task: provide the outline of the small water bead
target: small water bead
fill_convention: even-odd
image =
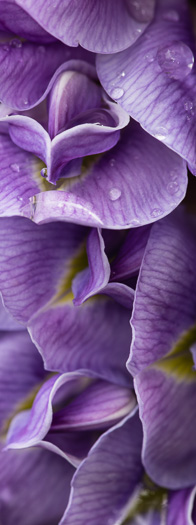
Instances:
[[[168,134],[168,131],[165,127],[161,126],[159,127],[155,130],[153,134],[154,134],[155,138],[161,141],[165,140],[165,138],[166,138]]]
[[[173,181],[169,183],[167,187],[168,192],[173,195],[174,194],[177,192],[178,192],[179,188],[179,185],[177,181]]]
[[[116,160],[112,158],[113,159],[110,159],[109,163],[111,167],[114,167]]]
[[[121,196],[121,190],[117,188],[112,188],[109,192],[109,197],[111,201],[115,201],[119,199]]]
[[[126,0],[126,5],[129,13],[137,22],[144,23],[150,22],[153,16],[154,12],[155,0]]]
[[[131,226],[139,226],[140,224],[140,220],[135,218],[131,220],[130,225]]]
[[[157,54],[157,59],[162,71],[166,74],[171,78],[178,80],[182,80],[188,76],[191,72],[193,67],[194,61],[194,56],[191,50],[187,45],[180,41],[175,41],[170,44],[159,50]]]
[[[3,51],[7,52],[11,49],[10,48],[9,44],[3,44],[2,47]]]
[[[37,51],[42,54],[45,54],[46,49],[45,48],[43,45],[39,45],[41,46],[38,46]]]
[[[41,171],[41,175],[43,178],[47,178],[47,168],[42,168]]]
[[[16,172],[16,173],[20,171],[20,166],[18,164],[14,163],[12,164],[10,164],[10,169],[11,167],[12,171]]]
[[[158,208],[156,208],[152,210],[151,213],[151,217],[154,218],[155,218],[161,215],[162,214],[162,210]]]
[[[122,98],[123,94],[124,96],[124,91],[123,89],[119,87],[116,87],[112,89],[110,93],[111,98],[115,99],[113,100],[117,100],[121,98]]]
[[[168,11],[164,13],[163,18],[165,20],[177,22],[179,21],[180,17],[178,12],[174,10],[168,10]]]
[[[145,55],[145,59],[150,63],[151,63],[153,62],[155,58],[155,54],[154,51],[150,51]]]
[[[22,47],[22,43],[21,40],[20,40],[16,38],[16,39],[11,40],[10,45],[15,48],[20,48]]]

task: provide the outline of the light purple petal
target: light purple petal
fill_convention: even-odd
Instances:
[[[182,156],[196,170],[195,153],[196,131],[195,124],[196,70],[193,66],[194,58],[194,46],[191,36],[190,23],[187,2],[175,0],[158,0],[155,18],[153,22],[135,44],[126,50],[114,55],[98,55],[97,66],[98,74],[103,87],[112,98],[118,101],[127,112],[136,120],[152,135]],[[117,72],[121,72],[119,78]]]
[[[0,147],[0,216],[20,215],[22,207],[29,202],[29,198],[39,191],[39,186],[36,180],[36,174],[39,168],[37,159],[32,155],[17,147],[11,140],[8,134],[1,134]]]
[[[17,3],[24,9],[44,28],[58,39],[71,46],[78,46],[78,44],[91,51],[105,53],[113,53],[124,49],[136,41],[153,17],[155,0],[148,0],[142,1],[138,8],[134,6],[134,2],[127,0],[123,2],[120,0],[116,0],[115,8],[112,0],[90,0],[92,1],[81,0],[75,4],[70,0],[61,0],[54,4],[50,1],[24,0],[17,0]]]
[[[95,226],[114,229],[136,227],[153,222],[171,212],[179,203],[185,195],[187,184],[186,166],[184,161],[169,149],[146,133],[136,122],[132,121],[121,134],[121,139],[111,151],[106,153],[99,159],[95,158],[94,164],[87,168],[79,178],[74,177],[62,191],[42,193],[36,196],[33,211],[31,206],[24,208],[24,215],[34,217],[35,222],[41,222],[51,220],[65,220]],[[75,139],[81,135],[72,132],[71,137],[76,147],[72,151],[72,156],[79,154],[79,149]],[[67,144],[71,144],[71,139],[68,139],[69,130],[56,137],[55,142],[63,134]],[[60,155],[60,150],[56,156],[57,160]]]
[[[142,263],[136,290],[131,324],[132,324],[133,335],[131,355],[128,364],[129,369],[133,375],[145,367],[167,354],[178,340],[195,322],[196,300],[195,257],[196,248],[195,235],[195,220],[187,215],[183,208],[178,208],[173,214],[153,225],[151,231]]]
[[[32,343],[28,334],[25,330],[20,332],[1,332],[0,335],[0,426],[2,431],[4,425],[20,404],[45,377],[45,372],[43,366],[42,360],[37,350]]]
[[[195,231],[195,217],[190,217],[183,208],[179,209],[172,214],[152,227],[142,264],[135,295],[135,301],[132,318],[133,337],[132,352],[128,363],[128,367],[132,374],[136,374],[135,384],[144,432],[143,461],[148,474],[157,484],[174,489],[182,488],[195,484],[196,479],[195,448],[195,432],[196,374],[190,349],[196,338],[195,331],[196,292],[195,265],[196,242]]]
[[[53,138],[75,117],[89,109],[99,107],[101,106],[101,99],[102,91],[98,85],[85,75],[76,71],[64,71],[56,80],[49,95],[48,130],[51,138]]]
[[[70,49],[59,42],[39,46],[34,43],[29,43],[25,41],[19,46],[14,46],[7,43],[0,44],[0,99],[7,105],[18,110],[25,110],[36,105],[43,100],[48,92],[59,73],[67,66],[63,64],[73,58],[80,58],[81,53],[79,49],[70,55]]]
[[[95,374],[100,378],[105,379],[123,386],[131,385],[131,378],[125,368],[125,363],[129,350],[131,339],[131,333],[129,324],[130,310],[124,308],[110,299],[103,296],[97,296],[91,298],[82,305],[77,307],[72,305],[71,301],[63,302],[39,312],[38,316],[33,319],[29,322],[29,330],[32,338],[41,353],[43,357],[46,369],[67,372],[82,369]]]
[[[15,523],[22,525],[51,525],[58,522],[62,515],[66,506],[69,495],[70,483],[74,470],[65,460],[50,452],[42,450],[30,450],[28,451],[9,451],[0,453],[0,512],[2,523],[6,525],[12,525]]]
[[[89,522],[93,525],[100,525],[101,522],[107,525],[121,522],[126,515],[126,510],[135,489],[141,478],[142,472],[142,467],[140,457],[140,453],[142,438],[141,428],[137,413],[130,418],[125,420],[108,431],[99,439],[91,450],[88,456],[82,463],[72,481],[72,486],[69,503],[65,513],[61,521],[61,525],[73,525],[77,522],[78,525],[83,525]]]
[[[24,329],[23,325],[16,321],[5,308],[3,304],[1,297],[0,299],[0,330],[3,331],[20,331]]]
[[[104,294],[112,298],[120,304],[131,311],[132,309],[134,297],[134,290],[130,287],[122,283],[112,282],[106,285],[100,292],[102,294]]]

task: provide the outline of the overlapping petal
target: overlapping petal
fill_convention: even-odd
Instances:
[[[178,522],[178,525],[194,525],[195,522],[193,514],[193,507],[195,499],[195,495],[196,489],[192,488],[190,489],[185,489],[180,491],[172,492],[170,493],[169,498],[167,516],[167,525],[174,525]]]
[[[32,391],[38,385],[42,382],[45,376],[45,372],[43,367],[42,360],[26,331],[21,331],[19,332],[1,332],[0,335],[0,428],[2,432],[6,423],[20,404]]]
[[[127,112],[135,119],[152,135],[164,143],[187,160],[192,169],[196,171],[196,160],[195,141],[196,131],[195,124],[196,78],[194,62],[194,45],[191,33],[187,2],[175,0],[158,0],[156,12],[154,20],[147,30],[134,45],[118,54],[104,56],[100,54],[97,61],[97,69],[100,80],[105,89],[112,98],[118,101]]]
[[[125,48],[134,43],[153,18],[155,1],[151,0],[141,1],[135,7],[135,2],[131,0],[127,0],[123,2],[116,0],[115,9],[112,0],[97,0],[93,1],[81,0],[74,4],[69,0],[62,0],[54,3],[50,0],[44,1],[20,0],[16,0],[18,4],[24,9],[47,31],[66,44],[70,46],[76,46],[79,44],[91,51],[105,53],[113,53]]]
[[[45,97],[61,70],[64,70],[64,64],[69,60],[71,66],[71,59],[81,59],[88,54],[79,49],[72,51],[60,42],[55,42],[47,44],[38,45],[34,42],[20,41],[14,44],[12,36],[9,42],[1,43],[0,48],[0,99],[7,105],[19,111],[23,110],[25,111],[41,102]]]
[[[61,191],[51,191],[36,195],[33,216],[35,222],[44,222],[52,220],[65,220],[88,225],[114,229],[136,227],[153,222],[171,212],[181,201],[185,195],[187,184],[186,165],[182,159],[148,134],[136,122],[132,121],[121,134],[121,139],[113,149],[91,163],[78,178],[74,177],[67,182],[65,188],[61,187]],[[70,146],[72,139],[76,147],[72,154],[73,156],[85,154],[84,144],[79,150],[75,140],[82,136],[72,129],[66,131],[55,138],[55,151],[56,161],[62,158],[60,154],[61,148],[57,151],[56,144]],[[32,216],[32,209],[30,204],[24,210],[25,216]],[[18,129],[17,136],[14,141],[18,140]],[[113,136],[117,133],[113,129]]]
[[[146,249],[136,290],[135,301],[132,318],[133,336],[132,354],[128,364],[129,369],[136,375],[135,384],[144,431],[143,462],[148,473],[156,483],[174,489],[186,487],[195,484],[195,428],[194,419],[196,396],[196,375],[190,350],[196,339],[195,318],[196,307],[195,296],[195,255],[196,251],[195,232],[195,219],[185,215],[185,210],[179,209],[171,215],[152,227]]]
[[[31,41],[42,43],[47,43],[53,41],[54,39],[50,34],[43,30],[43,29],[40,25],[36,23],[34,19],[25,12],[20,6],[16,4],[15,0],[8,0],[5,2],[4,0],[0,0],[0,30],[3,31],[10,32],[14,35],[18,35]],[[16,45],[16,47],[20,39],[13,39]]]
[[[61,525],[72,525],[77,521],[78,525],[84,525],[88,520],[93,525],[107,524],[121,522],[126,513],[127,508],[133,495],[135,488],[140,481],[142,473],[142,467],[140,459],[140,450],[142,439],[142,432],[137,412],[108,431],[99,439],[91,450],[87,458],[81,464],[73,478],[72,483],[72,488],[67,509],[61,521]]]
[[[2,522],[6,525],[13,525],[13,523],[20,523],[20,525],[46,525],[58,523],[65,509],[69,496],[70,486],[70,482],[74,472],[74,468],[56,455],[44,450],[32,449],[27,451],[4,451],[0,453],[0,513]]]

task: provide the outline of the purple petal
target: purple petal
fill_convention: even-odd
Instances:
[[[137,273],[141,265],[142,260],[147,241],[149,236],[150,231],[150,227],[146,226],[141,228],[131,229],[126,236],[125,240],[111,265],[111,280],[126,279]]]
[[[104,0],[100,2],[96,0],[89,2],[85,0],[81,0],[75,4],[69,0],[63,0],[59,1],[54,5],[49,1],[17,0],[17,3],[24,9],[43,27],[50,33],[69,46],[76,46],[80,43],[81,46],[93,52],[108,53],[113,53],[124,49],[137,40],[137,39],[152,19],[154,12],[154,0],[142,1],[137,8],[132,1],[128,0],[124,2],[117,0],[115,4],[115,8],[112,0]]]
[[[194,525],[195,521],[193,521],[192,517],[192,513],[195,496],[196,488],[192,489],[187,489],[175,492],[171,492],[169,496],[168,512],[167,519],[167,525]]]
[[[0,3],[0,29],[7,32],[7,31],[20,36],[29,40],[41,43],[43,42],[46,43],[54,40],[52,36],[48,33],[44,31],[42,27],[37,24],[26,12],[17,5],[16,6],[15,0],[11,0],[7,1],[1,0]],[[13,45],[19,45],[20,40],[13,37]]]
[[[196,78],[193,53],[194,45],[191,39],[190,23],[187,3],[183,1],[179,4],[178,0],[158,0],[154,22],[148,28],[144,35],[142,35],[135,45],[115,55],[99,56],[97,62],[97,68],[100,80],[104,88],[113,99],[117,100],[128,113],[141,124],[144,129],[178,153],[196,170],[195,153],[195,118]],[[117,77],[118,71],[122,71],[121,77]]]
[[[48,128],[51,139],[58,133],[75,117],[89,109],[99,107],[101,106],[101,90],[88,76],[76,71],[64,71],[56,80],[49,95],[49,105]]]
[[[19,331],[23,330],[24,327],[12,317],[8,311],[6,310],[4,306],[1,297],[0,300],[0,330],[3,331]]]
[[[104,242],[101,233],[97,229],[92,229],[87,241],[88,268],[77,274],[72,284],[72,289],[74,296],[73,304],[77,306],[93,295],[97,293],[106,286],[109,280],[110,274],[110,265],[104,250]]]
[[[35,222],[39,222],[51,220],[65,220],[95,226],[114,229],[136,227],[153,222],[171,212],[179,203],[185,195],[187,184],[186,166],[184,161],[169,149],[146,133],[136,122],[132,121],[124,131],[118,144],[110,151],[97,160],[77,179],[73,178],[64,191],[54,192],[42,193],[36,196],[33,214]],[[66,134],[72,131],[71,138],[76,147],[72,151],[72,156],[79,154],[78,144],[75,142],[78,135],[71,130],[69,130],[57,136],[55,140],[61,141],[61,135],[65,135],[67,148],[71,141]],[[25,215],[32,216],[32,210],[30,205],[23,209]],[[56,153],[56,160],[61,159],[60,150]],[[85,153],[84,148],[81,154]]]
[[[125,364],[129,351],[131,339],[131,333],[129,323],[130,311],[124,308],[110,299],[102,296],[92,297],[82,305],[78,307],[74,307],[69,301],[49,307],[41,312],[33,319],[29,323],[29,330],[32,338],[36,345],[39,349],[43,357],[46,369],[67,372],[82,369],[92,373],[99,377],[121,385],[126,386],[131,384],[131,379],[125,368]]]
[[[30,154],[17,147],[11,140],[8,134],[1,134],[0,147],[0,216],[21,215],[21,209],[25,204],[29,203],[29,198],[39,191],[39,186],[36,182],[36,175],[38,168],[38,160]]]
[[[14,412],[18,405],[20,403],[32,392],[33,388],[42,381],[45,375],[41,357],[32,343],[28,334],[26,331],[8,333],[4,332],[0,334],[0,425],[1,429],[6,422]]]
[[[83,228],[69,224],[55,223],[48,225],[38,226],[26,219],[19,217],[5,219],[3,217],[0,222],[0,235],[1,239],[0,252],[0,285],[5,305],[14,317],[21,322],[26,322],[35,313],[55,296],[62,287],[65,276],[69,275],[72,257],[78,254],[81,243],[84,242],[87,231]]]
[[[195,223],[194,218],[190,218],[182,208],[178,208],[173,214],[153,225],[142,263],[136,291],[133,312],[131,321],[134,337],[133,337],[131,354],[128,364],[129,369],[133,375],[145,367],[167,354],[178,340],[195,322],[196,300],[195,259],[196,244],[195,239]]]
[[[74,470],[68,463],[50,452],[42,450],[32,450],[28,451],[9,451],[0,453],[0,513],[2,522],[7,525],[13,525],[13,523],[17,523],[21,525],[46,525],[57,523],[61,517],[66,506],[69,495],[70,483]]]
[[[7,105],[18,110],[25,110],[38,104],[44,99],[58,75],[64,67],[64,63],[71,58],[80,57],[80,49],[76,52],[70,54],[70,49],[58,42],[50,44],[38,46],[34,43],[22,42],[20,46],[14,46],[8,42],[0,45],[0,99]],[[73,62],[70,61],[70,68]]]
[[[142,467],[140,457],[140,452],[142,437],[141,428],[137,413],[130,418],[125,420],[108,431],[99,439],[91,450],[88,456],[82,463],[72,481],[72,489],[67,509],[61,521],[61,525],[70,525],[76,523],[82,525],[89,522],[93,525],[107,524],[121,522],[125,516],[127,507],[133,494],[134,490],[141,478],[142,472]]]
[[[118,283],[114,282],[116,283],[109,283],[99,293],[104,294],[112,298],[120,304],[131,311],[132,310],[134,295],[134,290],[130,287],[122,283]]]

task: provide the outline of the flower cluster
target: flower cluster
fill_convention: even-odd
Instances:
[[[194,29],[191,20],[191,6],[183,0],[0,0],[0,395],[0,524],[6,525],[196,525],[196,432],[195,417],[196,393],[196,218],[185,196],[188,183],[187,169],[196,176],[196,78]]]

